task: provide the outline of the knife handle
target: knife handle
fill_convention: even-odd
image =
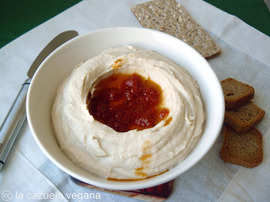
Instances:
[[[9,152],[13,145],[19,133],[19,132],[23,125],[26,119],[26,99],[27,93],[31,79],[27,79],[22,86],[20,91],[17,96],[11,107],[0,128],[0,171],[5,161]]]

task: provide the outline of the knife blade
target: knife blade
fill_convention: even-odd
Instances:
[[[47,57],[49,55],[57,48],[69,40],[79,35],[75,30],[71,30],[67,31],[61,33],[51,40],[48,44],[39,54],[30,67],[27,74],[28,78],[22,85],[21,89],[11,107],[2,124],[0,128],[0,170],[1,170],[12,147],[26,119],[26,97],[29,85],[34,74],[40,65]]]

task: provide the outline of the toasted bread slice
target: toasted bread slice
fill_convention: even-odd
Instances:
[[[240,134],[235,132],[232,128],[227,125],[225,125],[223,129],[223,143],[222,147],[220,151],[220,156],[223,161],[234,164],[243,166],[248,168],[252,168],[259,165],[262,162],[263,158],[263,139],[262,134],[258,130],[254,128],[249,132],[245,134]]]
[[[228,109],[235,109],[247,103],[253,99],[254,97],[254,91],[255,91],[253,87],[246,84],[238,81],[232,78],[229,78],[222,81],[221,80],[221,85],[223,90],[225,101],[225,108]]]
[[[260,108],[255,104],[252,102],[250,102],[238,108],[233,110],[225,110],[225,115],[224,122],[232,127],[236,132],[240,133],[244,133],[248,132],[253,128],[254,128],[256,124],[260,122],[263,118],[265,114],[265,111]]]

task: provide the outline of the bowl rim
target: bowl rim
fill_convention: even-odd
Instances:
[[[34,138],[39,147],[42,151],[47,157],[51,161],[58,167],[66,173],[71,176],[79,180],[101,188],[116,190],[128,190],[141,189],[156,186],[165,183],[174,179],[184,173],[198,163],[209,151],[212,148],[218,137],[222,127],[224,118],[225,108],[223,93],[220,83],[214,71],[210,65],[204,57],[199,54],[196,50],[184,42],[177,38],[168,34],[159,31],[146,28],[132,27],[114,27],[108,28],[100,29],[81,35],[67,42],[59,47],[55,50],[41,63],[39,67],[36,71],[31,81],[27,95],[26,104],[26,112],[28,120],[29,127]],[[72,172],[71,170],[60,163],[49,153],[40,140],[33,125],[31,117],[31,106],[32,86],[34,85],[36,76],[44,66],[50,60],[54,54],[59,52],[70,44],[83,39],[89,37],[94,34],[98,34],[104,32],[112,32],[116,30],[125,31],[127,30],[136,32],[139,31],[144,32],[148,32],[170,38],[177,41],[187,48],[193,51],[194,54],[208,67],[208,71],[210,71],[215,81],[218,85],[216,86],[217,90],[215,96],[219,98],[220,106],[217,112],[220,115],[215,124],[218,125],[213,133],[215,133],[215,137],[210,140],[208,148],[203,150],[199,157],[197,158],[188,166],[180,173],[176,171],[170,172],[171,170],[167,172],[162,174],[145,180],[131,181],[120,181],[116,183],[109,183],[105,184],[102,182],[93,181],[92,179],[86,178],[80,174]],[[202,135],[205,133],[203,131]]]

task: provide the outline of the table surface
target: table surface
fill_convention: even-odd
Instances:
[[[40,1],[32,0],[1,0],[0,3],[0,48],[4,46],[21,35],[58,14],[72,6],[80,2],[82,0],[38,0]],[[270,13],[264,1],[265,0],[228,0],[224,1],[218,0],[204,0],[207,2],[215,6],[220,9],[238,17],[248,24],[262,32],[270,37]]]

